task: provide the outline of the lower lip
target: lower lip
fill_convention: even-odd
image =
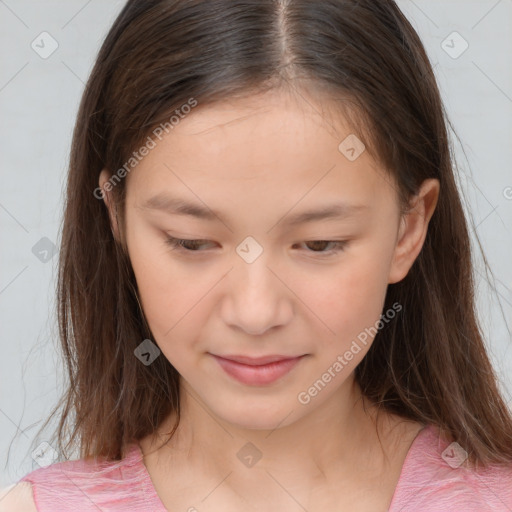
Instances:
[[[258,386],[270,384],[276,381],[291,371],[304,356],[301,356],[296,358],[279,361],[263,365],[253,366],[236,362],[216,356],[213,356],[226,373],[240,382],[247,385]]]

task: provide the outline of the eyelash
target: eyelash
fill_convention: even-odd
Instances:
[[[180,239],[172,237],[166,237],[165,243],[171,247],[171,249],[186,253],[197,253],[205,251],[186,249],[182,244],[191,243],[195,243],[200,242],[207,243],[207,240],[198,240]],[[348,242],[346,241],[313,240],[312,241],[302,242],[306,244],[318,243],[322,243],[335,244],[336,248],[328,251],[307,251],[313,254],[326,255],[328,256],[336,254],[343,251],[345,247]]]

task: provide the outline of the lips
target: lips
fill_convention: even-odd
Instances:
[[[304,356],[293,357],[280,355],[274,355],[255,358],[251,358],[246,356],[218,356],[211,354],[226,374],[244,384],[254,386],[259,386],[268,385],[278,380],[288,373],[301,361]]]
[[[246,356],[238,355],[227,355],[225,356],[215,356],[225,359],[239,363],[253,366],[264,365],[271,363],[293,359],[301,356],[272,355],[264,356],[254,358]]]

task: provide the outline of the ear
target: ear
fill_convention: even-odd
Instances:
[[[116,207],[110,192],[112,187],[109,181],[111,174],[107,169],[103,169],[100,174],[99,181],[99,186],[102,191],[102,196],[108,211],[110,220],[111,228],[113,234],[115,239],[119,239],[118,232],[118,228]]]
[[[438,179],[428,179],[423,182],[417,195],[411,200],[408,212],[403,215],[400,222],[400,226],[388,280],[389,284],[401,281],[406,276],[420,252],[423,246],[427,233],[429,222],[435,210],[439,195],[440,185]]]

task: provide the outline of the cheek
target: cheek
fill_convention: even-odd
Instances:
[[[326,340],[326,350],[332,356],[331,352],[343,353],[348,350],[354,340],[363,340],[367,343],[360,343],[361,349],[353,358],[360,360],[368,349],[373,337],[368,334],[378,321],[382,313],[387,289],[387,273],[388,267],[385,257],[378,261],[371,257],[364,257],[354,254],[351,258],[347,258],[339,268],[315,284],[311,283],[307,304],[322,320],[325,333],[322,339]]]
[[[185,267],[173,260],[170,249],[166,247],[163,239],[157,239],[153,234],[145,233],[143,229],[137,232],[135,228],[133,233],[127,237],[128,241],[129,255],[137,284],[139,300],[149,325],[157,341],[162,341],[173,336],[186,318],[188,312],[200,299],[201,290],[192,283],[197,282],[197,278],[185,271]]]

